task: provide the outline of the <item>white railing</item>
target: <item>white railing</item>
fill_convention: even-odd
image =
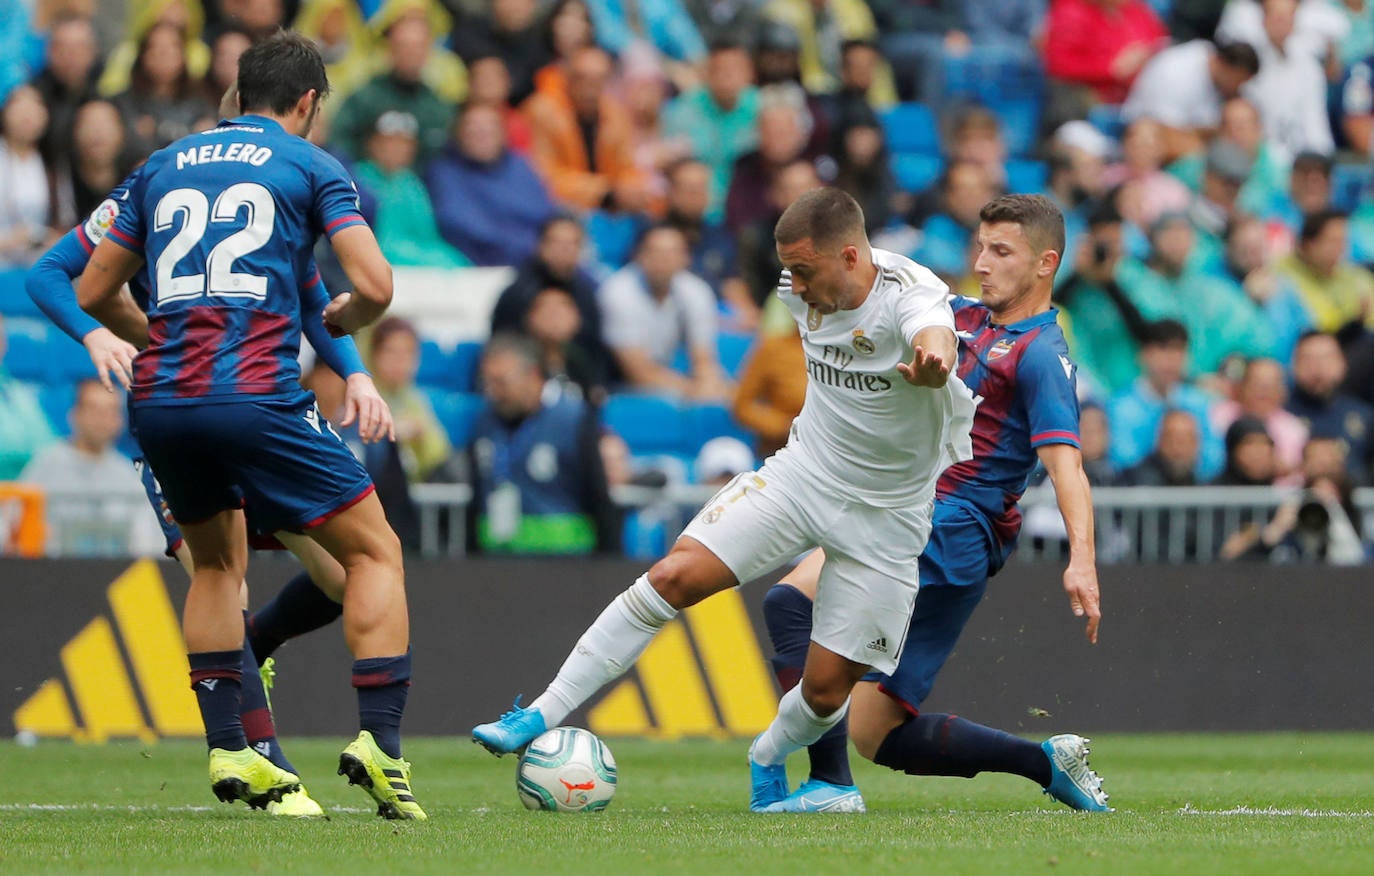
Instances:
[[[1295,489],[1252,487],[1187,487],[1171,488],[1121,487],[1096,489],[1093,493],[1100,562],[1203,562],[1213,560],[1224,539],[1251,521],[1266,522],[1280,505],[1297,494]],[[461,556],[465,551],[463,517],[472,492],[468,485],[420,485],[411,492],[421,512],[421,553],[426,556]],[[657,516],[671,535],[679,531],[716,488],[703,485],[674,484],[661,488],[625,486],[612,490],[612,499],[621,507]],[[1026,520],[1017,552],[1017,561],[1065,560],[1067,551],[1052,488],[1047,485],[1029,489],[1020,504]],[[1374,529],[1374,488],[1356,490],[1355,502],[1363,521],[1367,544]],[[445,537],[444,514],[450,517]]]

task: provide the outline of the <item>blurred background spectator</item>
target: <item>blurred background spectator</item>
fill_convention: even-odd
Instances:
[[[533,252],[539,229],[555,210],[543,183],[528,162],[506,146],[506,129],[499,109],[491,104],[469,104],[457,119],[452,139],[426,169],[426,182],[443,238],[476,265],[517,265]]]
[[[353,167],[358,186],[367,190],[376,202],[373,226],[383,253],[394,266],[453,268],[473,264],[469,258],[449,245],[440,234],[432,204],[424,183],[413,169],[419,147],[419,124],[415,117],[405,111],[387,110],[372,121],[372,132],[366,140],[364,158]]]
[[[396,440],[409,483],[425,481],[453,453],[448,434],[440,424],[428,399],[417,387],[415,381],[419,366],[420,341],[415,328],[407,321],[398,317],[386,317],[373,328],[369,341],[370,353],[369,362],[377,390],[390,407],[394,419]]]
[[[54,209],[47,171],[39,149],[40,142],[48,123],[48,114],[38,91],[30,86],[19,86],[11,91],[0,108],[0,268],[28,267],[56,236]]]
[[[0,315],[0,481],[14,480],[34,455],[55,440],[53,429],[40,405],[37,393],[33,387],[11,376],[3,365],[8,346],[5,321]]]
[[[741,374],[733,402],[732,412],[736,420],[755,436],[755,452],[761,459],[770,456],[785,444],[793,421],[800,412],[805,398],[807,381],[805,357],[799,332],[790,326],[780,331],[760,333]]]
[[[148,504],[139,474],[135,470],[133,461],[115,449],[114,444],[125,428],[123,396],[109,392],[94,378],[77,383],[75,400],[68,415],[71,433],[67,439],[55,442],[38,451],[19,474],[18,481],[43,488],[48,495],[47,514],[49,552],[83,556],[160,553],[165,544],[158,521]]]
[[[716,437],[751,438],[765,454],[781,441],[805,382],[779,383],[800,354],[789,320],[770,305],[779,272],[772,223],[803,190],[833,183],[859,199],[877,245],[917,256],[963,292],[978,294],[967,272],[978,207],[1001,191],[1047,193],[1065,210],[1068,238],[1055,298],[1079,373],[1086,465],[1095,484],[1211,482],[1224,469],[1224,429],[1244,415],[1262,419],[1285,484],[1367,484],[1374,377],[1374,172],[1368,159],[1374,120],[1374,7],[1365,0],[650,0],[149,0],[123,5],[0,1],[0,308],[11,320],[10,386],[39,407],[0,423],[0,434],[26,420],[63,436],[84,356],[37,317],[17,274],[54,235],[81,221],[152,147],[212,123],[240,53],[286,21],[321,45],[334,89],[311,139],[345,161],[358,181],[360,205],[397,268],[397,307],[412,323],[381,356],[403,363],[393,391],[430,410],[427,434],[466,449],[476,420],[480,346],[492,330],[521,333],[536,352],[547,405],[567,396],[599,411],[611,480],[689,482],[702,446]],[[415,447],[356,447],[380,482],[415,476]],[[636,551],[664,542],[678,522],[646,511],[624,529]],[[1125,556],[1142,531],[1116,516],[1102,555]],[[1161,344],[1152,336],[1169,319],[1181,324],[1186,341]],[[419,531],[414,507],[391,504],[406,530]],[[1304,444],[1280,413],[1285,406],[1310,436]],[[444,450],[424,478],[444,480]],[[1228,480],[1265,481],[1256,468]]]
[[[684,397],[703,399],[724,399],[731,387],[720,366],[716,344],[718,320],[714,294],[704,280],[690,273],[687,243],[680,231],[664,224],[648,228],[639,240],[634,261],[607,279],[597,292],[604,319],[603,333],[626,385],[641,390],[666,392]],[[684,355],[687,367],[680,371],[673,367],[676,357]]]
[[[565,555],[618,550],[618,519],[607,492],[608,486],[599,448],[599,425],[594,411],[574,396],[561,395],[547,402],[539,349],[533,342],[502,333],[493,337],[483,352],[479,379],[486,404],[477,417],[468,451],[475,495],[470,510],[471,543],[479,552]]]

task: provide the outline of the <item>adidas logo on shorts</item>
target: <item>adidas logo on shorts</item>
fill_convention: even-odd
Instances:
[[[865,646],[867,650],[875,651],[881,653],[888,653],[888,647],[885,637],[880,637],[870,642]]]

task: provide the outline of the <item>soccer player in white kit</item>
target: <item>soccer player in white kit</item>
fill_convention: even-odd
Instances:
[[[752,809],[761,809],[787,796],[786,756],[814,741],[844,717],[851,689],[870,668],[891,673],[900,657],[917,590],[917,560],[929,536],[936,479],[947,466],[971,458],[970,428],[975,400],[952,370],[958,359],[947,287],[928,270],[905,257],[869,246],[860,205],[837,188],[809,191],[783,213],[774,234],[784,272],[778,293],[799,323],[810,378],[805,403],[786,446],[754,472],[738,475],[705,504],[667,555],[610,604],[581,638],[546,691],[530,704],[473,729],[473,739],[498,755],[514,751],[552,727],[631,666],[655,636],[678,612],[713,594],[755,578],[817,545],[827,552],[815,602],[813,635],[800,684],[782,698],[777,717],[751,746]]]

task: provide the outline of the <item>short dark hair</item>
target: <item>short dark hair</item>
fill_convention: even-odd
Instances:
[[[785,210],[775,227],[774,234],[777,243],[787,245],[809,239],[816,245],[833,245],[842,241],[846,244],[866,240],[865,221],[862,209],[856,200],[844,191],[834,187],[822,187],[803,194]]]
[[[542,352],[538,343],[533,337],[513,331],[501,331],[491,336],[481,353],[483,359],[504,353],[512,354],[522,361],[529,367],[541,374],[545,374]]]
[[[847,55],[851,50],[863,48],[872,50],[876,52],[879,51],[877,43],[871,39],[859,38],[845,39],[841,44],[840,51],[841,58]]]
[[[585,227],[582,221],[573,213],[559,210],[552,213],[539,225],[536,239],[542,241],[550,230],[558,224],[566,223],[575,226],[581,234],[586,235]]]
[[[1252,76],[1258,73],[1261,63],[1259,56],[1254,47],[1244,41],[1236,41],[1230,42],[1222,41],[1216,43],[1216,55],[1221,61],[1229,66],[1240,68]]]
[[[1332,175],[1334,164],[1333,160],[1328,156],[1311,150],[1304,150],[1295,156],[1291,165],[1290,172],[1317,170],[1329,179]]]
[[[287,114],[308,91],[315,90],[320,101],[328,95],[330,88],[321,53],[312,41],[296,32],[279,31],[270,37],[248,48],[240,58],[238,80],[239,103],[242,111],[268,110],[277,115]]]
[[[1300,230],[1299,237],[1300,243],[1306,244],[1310,243],[1323,233],[1328,224],[1334,221],[1348,219],[1348,214],[1344,211],[1334,208],[1327,208],[1312,212],[1304,216]]]
[[[713,37],[708,44],[708,55],[726,51],[741,51],[749,54],[751,47],[746,35],[723,34]]]
[[[369,342],[369,352],[375,354],[376,350],[394,336],[403,335],[409,335],[418,343],[420,339],[417,330],[411,322],[403,317],[393,316],[388,316],[379,321],[373,328]]]
[[[635,237],[633,242],[632,251],[635,256],[639,255],[650,237],[655,234],[664,231],[672,232],[686,243],[686,236],[682,229],[678,226],[665,221],[657,221],[644,226]],[[687,245],[690,250],[690,244]]]
[[[1010,194],[997,197],[983,206],[979,215],[980,221],[990,224],[999,223],[1014,223],[1020,226],[1029,243],[1039,253],[1051,248],[1062,257],[1065,251],[1066,234],[1063,214],[1057,205],[1047,197],[1040,195]]]
[[[1141,340],[1142,346],[1170,346],[1176,344],[1182,344],[1186,346],[1189,340],[1189,333],[1184,324],[1174,319],[1166,318],[1147,323],[1144,328],[1143,336]]]

